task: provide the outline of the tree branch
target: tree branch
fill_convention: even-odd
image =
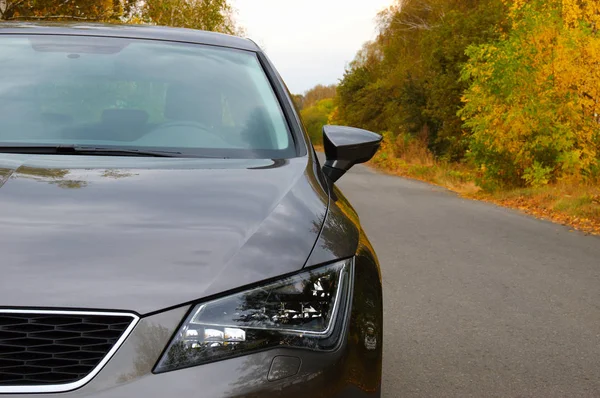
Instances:
[[[4,19],[5,15],[26,0],[17,0],[13,2],[12,2],[8,0],[4,0],[3,2],[5,6],[4,10],[3,11],[0,7],[0,19]],[[1,0],[0,3],[2,3]]]
[[[101,19],[99,18],[95,18],[83,17],[64,15],[59,15],[55,16],[18,16],[9,18],[9,20],[25,20],[32,19],[36,20],[55,19],[67,19],[84,20],[97,21]]]

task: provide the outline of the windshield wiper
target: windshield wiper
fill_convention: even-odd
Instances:
[[[74,154],[84,154],[88,153],[98,155],[118,156],[122,155],[127,156],[135,156],[158,157],[176,157],[183,154],[180,152],[174,151],[152,150],[137,149],[96,147],[89,147],[75,146],[71,148]]]
[[[132,156],[155,157],[176,157],[182,155],[181,152],[156,150],[130,149],[124,148],[102,147],[67,145],[43,145],[25,146],[21,145],[13,146],[8,146],[4,145],[0,147],[0,152],[7,153],[38,154],[88,155],[109,156]]]

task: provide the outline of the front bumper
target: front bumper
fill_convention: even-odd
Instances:
[[[201,397],[205,398],[222,397],[282,397],[289,398],[320,397],[327,398],[336,397],[363,398],[380,396],[382,347],[382,304],[381,283],[376,263],[359,255],[355,264],[351,308],[347,316],[346,329],[339,348],[332,352],[316,352],[302,349],[278,348],[180,370],[157,374],[151,372],[181,321],[189,310],[190,306],[178,308],[142,318],[117,352],[99,373],[87,384],[76,390],[58,394],[0,394],[0,398],[38,398],[42,396],[78,398],[130,398]],[[292,357],[279,369],[271,369],[276,357]],[[277,371],[287,377],[276,379]],[[297,365],[290,370],[289,363]]]
[[[186,397],[287,397],[370,397],[379,396],[379,389],[367,389],[360,380],[369,376],[365,374],[356,374],[357,369],[353,369],[356,354],[347,339],[337,351],[330,353],[322,353],[296,349],[273,349],[235,358],[160,374],[153,374],[152,370],[179,323],[190,307],[185,307],[142,318],[130,336],[115,355],[91,382],[77,390],[60,394],[47,394],[53,397],[59,396],[83,398]],[[299,358],[299,368],[297,374],[275,381],[268,381],[273,359],[278,356]],[[2,398],[40,398],[40,395],[7,395],[1,394]]]

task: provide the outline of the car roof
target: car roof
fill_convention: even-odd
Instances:
[[[87,23],[56,23],[34,22],[1,22],[0,27],[0,34],[49,35],[82,36],[111,37],[160,40],[219,46],[250,51],[259,52],[260,48],[251,40],[239,37],[218,33],[189,29],[147,25],[130,25]]]

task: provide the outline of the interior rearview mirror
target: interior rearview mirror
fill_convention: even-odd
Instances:
[[[346,173],[350,168],[356,164],[367,162],[373,157],[379,148],[382,139],[381,135],[366,130],[349,127],[327,125],[323,127],[323,139],[326,158],[325,164],[322,171],[334,182]]]

